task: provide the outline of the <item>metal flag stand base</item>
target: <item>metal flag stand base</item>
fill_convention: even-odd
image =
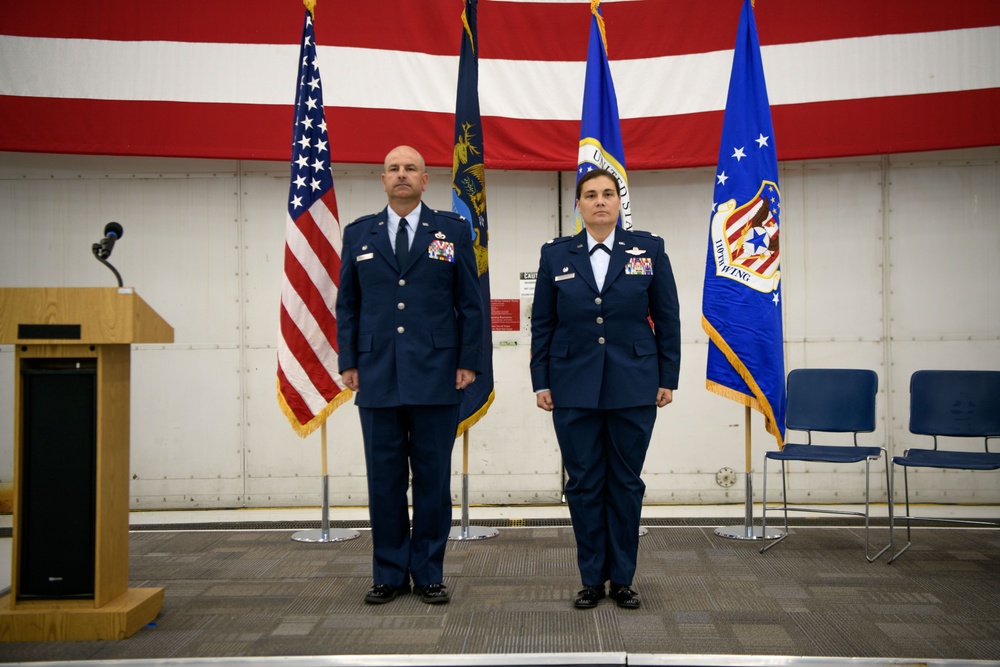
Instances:
[[[768,527],[766,531],[760,526],[753,526],[752,485],[752,470],[750,425],[751,411],[750,407],[746,405],[745,412],[746,471],[746,491],[744,525],[740,526],[719,527],[714,530],[715,534],[721,537],[743,540],[766,540],[777,539],[784,536],[784,531]]]
[[[452,528],[449,535],[448,540],[452,541],[475,540],[487,539],[495,537],[500,533],[496,528],[469,525],[468,473],[468,454],[469,436],[468,429],[463,432],[463,465],[462,488],[462,504],[461,525]]]
[[[293,541],[317,543],[336,542],[346,541],[359,537],[360,533],[354,530],[346,529],[330,529],[329,524],[329,477],[327,473],[327,455],[326,422],[321,427],[322,467],[322,479],[323,483],[322,494],[322,513],[321,528],[299,531],[290,536]]]
[[[721,537],[744,540],[766,540],[777,539],[784,536],[784,531],[770,527],[765,530],[762,526],[753,526],[752,494],[752,473],[748,471],[746,475],[746,495],[744,525],[740,526],[719,527],[714,530],[715,534]]]
[[[323,498],[321,528],[298,531],[291,536],[291,540],[302,542],[312,542],[316,543],[345,541],[357,538],[361,534],[357,531],[348,529],[331,529],[329,525],[329,475],[323,474]]]

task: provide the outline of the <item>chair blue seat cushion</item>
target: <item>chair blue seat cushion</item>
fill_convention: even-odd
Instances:
[[[780,451],[768,451],[765,455],[768,459],[777,460],[791,460],[842,463],[860,462],[868,458],[878,459],[883,451],[878,447],[838,446],[825,445],[812,445],[787,443]]]
[[[971,470],[995,470],[1000,469],[1000,453],[980,452],[966,452],[911,448],[902,456],[893,457],[893,464],[912,467],[926,467],[960,469]]]

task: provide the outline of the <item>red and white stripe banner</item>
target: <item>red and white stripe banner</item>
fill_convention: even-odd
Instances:
[[[287,78],[297,59],[299,0],[244,0],[231,4],[184,0],[161,2],[54,0],[44,4],[0,2],[0,150],[15,151],[288,160],[294,90]],[[778,149],[782,160],[1000,145],[1000,3],[995,0],[846,0],[822,3],[797,0],[758,0],[755,11]],[[324,27],[319,48],[334,162],[380,163],[388,149],[401,142],[417,146],[433,166],[451,166],[461,1],[319,0],[316,14]],[[629,169],[650,169],[712,165],[716,161],[740,0],[605,0],[602,5]],[[556,1],[480,0],[480,92],[488,167],[505,169],[575,169],[590,13],[588,0]]]

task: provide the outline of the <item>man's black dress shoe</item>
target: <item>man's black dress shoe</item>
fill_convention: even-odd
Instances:
[[[364,598],[364,602],[372,604],[382,604],[390,602],[399,596],[410,593],[410,587],[408,584],[398,587],[386,584],[375,584],[367,593]]]
[[[618,607],[629,609],[636,609],[640,607],[641,601],[637,592],[628,585],[620,585],[612,583],[610,587],[610,597],[615,600]]]
[[[575,608],[584,609],[591,609],[595,608],[600,600],[607,597],[602,583],[600,586],[587,586],[579,591],[573,603]]]
[[[437,583],[424,586],[415,586],[415,593],[419,594],[423,602],[430,604],[439,604],[448,603],[450,599],[449,593],[447,592],[446,587],[443,583]]]

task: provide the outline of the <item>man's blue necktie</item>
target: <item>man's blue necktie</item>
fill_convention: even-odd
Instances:
[[[405,267],[409,252],[409,241],[407,231],[407,224],[405,218],[401,218],[397,230],[395,245],[395,253],[398,267],[401,271]]]

